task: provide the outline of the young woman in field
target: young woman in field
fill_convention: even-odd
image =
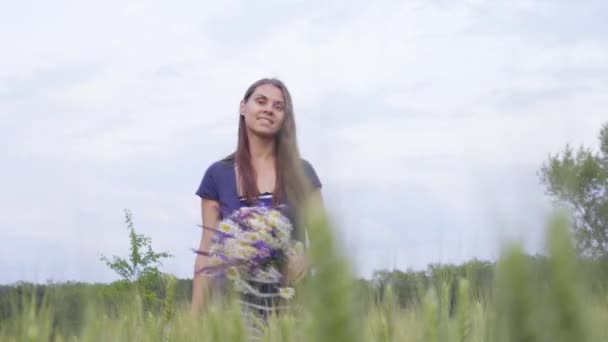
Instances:
[[[304,229],[298,226],[298,216],[305,202],[311,201],[321,203],[321,183],[314,169],[310,163],[300,157],[296,140],[296,130],[292,100],[289,92],[283,83],[276,79],[261,79],[252,84],[245,93],[239,107],[238,142],[236,152],[225,158],[215,162],[207,168],[196,194],[201,197],[202,222],[204,227],[216,227],[220,221],[242,206],[261,205],[272,206],[285,203],[288,207],[288,216],[294,226],[294,233],[292,238],[304,242]],[[195,273],[205,266],[207,257],[198,254],[195,263],[192,297],[192,311],[195,315],[205,308],[208,301],[208,293],[213,284],[211,276]],[[276,298],[260,298],[250,294],[242,296],[242,305],[251,309],[255,313],[264,317],[277,308],[278,296],[277,284],[250,282],[258,291],[267,294],[276,294]],[[308,268],[305,253],[289,255],[284,277],[287,282],[292,284],[302,278]],[[210,248],[213,231],[203,229],[199,250],[206,251]]]

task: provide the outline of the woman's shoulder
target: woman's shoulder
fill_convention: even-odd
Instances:
[[[196,194],[203,198],[214,199],[218,199],[220,194],[224,188],[232,186],[231,182],[234,181],[232,164],[229,159],[224,158],[213,162],[208,166],[204,172],[202,179]]]
[[[302,164],[303,167],[308,168],[312,168],[312,163],[306,159],[302,157],[301,156],[300,160]]]
[[[227,156],[220,159],[216,159],[214,160],[209,164],[207,166],[205,173],[224,173],[227,171],[229,171],[234,168],[234,154],[232,154]]]
[[[313,186],[313,187],[317,188],[321,188],[322,184],[318,175],[315,169],[312,164],[308,160],[304,158],[300,158],[302,165],[302,167],[306,176]]]
[[[207,168],[207,172],[218,173],[224,173],[224,172],[232,170],[232,169],[234,165],[234,161],[231,159],[227,157],[227,158],[220,159],[212,162]]]

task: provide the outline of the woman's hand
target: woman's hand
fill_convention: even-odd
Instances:
[[[298,243],[293,249],[288,252],[287,268],[286,272],[287,282],[289,284],[293,284],[297,283],[303,279],[307,272],[308,268],[308,259],[302,244]]]

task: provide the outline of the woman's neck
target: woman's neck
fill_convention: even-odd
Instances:
[[[251,160],[255,163],[260,162],[270,161],[274,159],[275,155],[275,143],[274,138],[266,138],[258,136],[254,134],[250,134],[248,137],[249,143],[249,147]]]

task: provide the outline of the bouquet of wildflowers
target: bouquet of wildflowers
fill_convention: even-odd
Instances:
[[[241,207],[231,215],[220,222],[218,228],[202,227],[215,232],[209,251],[196,251],[194,252],[208,256],[210,261],[208,265],[199,270],[198,273],[211,274],[224,274],[229,279],[233,280],[238,291],[259,294],[256,289],[252,288],[246,281],[248,279],[266,282],[280,283],[282,276],[280,271],[287,260],[288,253],[301,246],[292,246],[291,237],[292,225],[290,221],[282,212],[283,207],[271,208],[261,206]],[[294,295],[294,289],[289,287],[279,287],[279,295],[287,300]]]

